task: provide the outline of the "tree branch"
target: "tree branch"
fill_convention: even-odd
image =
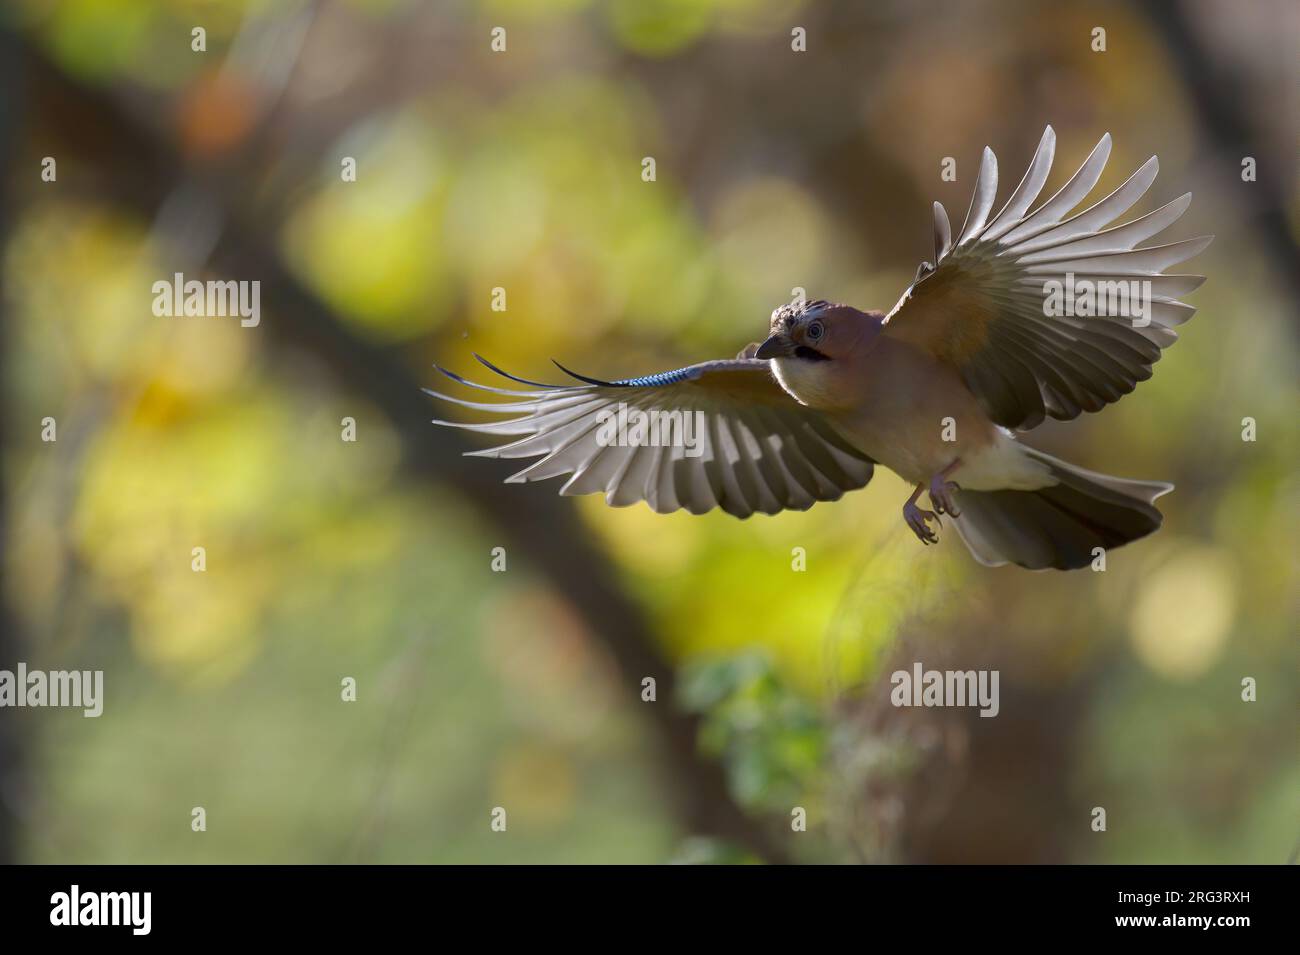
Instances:
[[[18,734],[19,722],[13,715],[0,721],[0,864],[14,864],[17,860],[19,806],[25,786],[23,750]],[[10,168],[20,133],[23,87],[18,54],[18,45],[10,34],[0,30],[0,182],[9,184]],[[6,588],[0,585],[0,668],[14,667],[22,656],[17,621],[8,605]],[[0,480],[0,568],[4,567],[8,541],[9,517],[7,488]],[[0,248],[4,247],[11,230],[13,204],[6,189],[0,192]],[[0,356],[6,355],[7,303],[0,301]],[[0,404],[0,448],[7,447],[6,425],[10,419]]]
[[[470,467],[461,454],[471,449],[454,430],[429,426],[430,408],[417,377],[399,355],[354,336],[320,299],[288,270],[270,237],[276,233],[246,201],[256,170],[234,164],[202,170],[185,161],[161,135],[136,119],[115,97],[69,76],[28,43],[25,57],[35,94],[50,107],[39,111],[44,128],[104,176],[100,189],[150,218],[178,188],[195,189],[211,201],[224,226],[210,259],[222,273],[260,281],[271,318],[263,327],[277,348],[304,347],[327,361],[344,387],[364,396],[388,416],[403,445],[405,468],[415,477],[448,483],[483,517],[496,526],[576,609],[613,658],[630,699],[638,700],[642,678],[654,676],[661,701],[641,708],[655,732],[677,812],[685,830],[728,840],[771,862],[785,861],[785,853],[731,797],[722,767],[702,756],[697,747],[698,718],[674,707],[676,673],[659,648],[642,611],[617,584],[608,557],[597,548],[568,501],[553,494],[519,492]]]

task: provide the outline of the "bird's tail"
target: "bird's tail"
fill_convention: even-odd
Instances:
[[[961,515],[954,520],[958,531],[975,558],[988,566],[1010,562],[1029,569],[1074,569],[1089,565],[1097,557],[1096,548],[1108,550],[1147,536],[1161,526],[1162,516],[1153,501],[1174,488],[1170,483],[1123,479],[1085,470],[1025,446],[1025,453],[1046,465],[1058,483],[1038,490],[958,491],[955,499]]]

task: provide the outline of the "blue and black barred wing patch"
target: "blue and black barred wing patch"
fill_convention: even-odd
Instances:
[[[439,421],[433,423],[511,439],[471,455],[504,458],[540,458],[506,481],[527,482],[568,475],[560,494],[604,493],[610,506],[626,506],[643,500],[661,514],[684,508],[696,514],[719,508],[735,516],[807,509],[816,502],[839,499],[845,491],[865,486],[872,476],[873,462],[845,441],[821,414],[796,402],[773,379],[768,362],[749,358],[708,362],[651,375],[608,381],[564,371],[579,381],[579,385],[555,385],[518,378],[479,358],[487,368],[527,389],[501,388],[476,383],[440,368],[452,381],[511,400],[479,402],[428,391],[435,397],[469,409],[512,416],[504,420],[478,423]]]

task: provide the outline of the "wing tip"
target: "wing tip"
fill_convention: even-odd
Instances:
[[[504,378],[521,384],[548,389],[562,388],[562,386],[525,379],[507,372],[476,352],[471,352],[472,356],[485,367]]]
[[[617,383],[594,378],[580,374],[569,369],[563,365],[557,360],[551,359],[552,363],[563,372],[576,380],[592,385],[600,387],[620,387]]]
[[[431,366],[446,377],[460,384],[468,386],[473,386],[473,384],[460,375],[446,368],[435,362]],[[421,390],[423,390],[438,397],[445,397],[426,388]]]

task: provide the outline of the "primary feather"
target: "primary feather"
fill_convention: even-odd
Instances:
[[[703,363],[657,374],[607,382],[564,370],[583,384],[562,387],[519,379],[484,361],[485,365],[505,377],[543,390],[519,391],[480,385],[441,369],[452,381],[520,400],[495,403],[471,402],[429,390],[434,397],[477,410],[517,416],[503,421],[479,423],[434,422],[517,439],[473,454],[487,457],[540,459],[507,479],[516,483],[569,475],[561,494],[603,492],[609,505],[624,506],[643,500],[659,513],[683,509],[699,514],[718,507],[735,516],[806,509],[818,501],[837,500],[845,491],[865,486],[873,474],[873,462],[841,437],[819,413],[796,402],[773,380],[769,362],[748,358]],[[700,415],[693,455],[682,442],[633,445],[600,442],[602,424],[622,403],[636,411]]]
[[[1029,213],[1048,176],[1055,150],[1055,133],[1048,126],[1024,177],[1001,211],[988,221],[997,187],[997,163],[992,151],[985,150],[966,223],[955,245],[943,206],[935,204],[936,263],[921,272],[886,319],[885,334],[916,345],[957,368],[994,423],[1022,430],[1037,426],[1046,416],[1067,420],[1120,399],[1151,375],[1151,367],[1177,336],[1174,327],[1188,320],[1195,310],[1177,299],[1205,281],[1202,276],[1160,274],[1205,249],[1212,236],[1144,248],[1136,247],[1171,226],[1189,208],[1190,192],[1145,215],[1109,229],[1105,227],[1122,216],[1149,190],[1159,167],[1154,156],[1111,194],[1076,214],[1069,215],[1098,182],[1110,152],[1110,135],[1104,136],[1078,171],[1054,196]],[[1071,284],[1089,283],[1106,291],[1095,296],[1096,315],[1054,315],[1045,307],[1048,283]],[[1144,292],[1145,324],[1132,322],[1131,287]]]

